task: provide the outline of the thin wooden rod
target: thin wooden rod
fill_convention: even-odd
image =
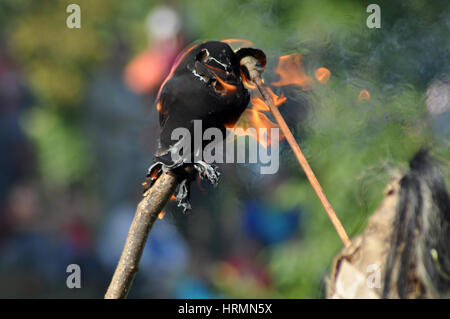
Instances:
[[[260,77],[259,76],[252,79],[257,86],[262,96],[269,107],[282,132],[284,135],[313,188],[329,217],[340,238],[345,246],[348,247],[351,242],[346,232],[334,210],[327,198],[324,192],[307,161],[294,137],[268,92],[264,86]]]
[[[105,299],[121,299],[126,298],[128,294],[135,276],[138,270],[139,263],[150,231],[159,214],[169,200],[178,185],[178,178],[173,174],[169,172],[164,172],[146,192],[143,198],[137,207],[135,215],[127,237],[123,251],[109,286],[105,295]]]

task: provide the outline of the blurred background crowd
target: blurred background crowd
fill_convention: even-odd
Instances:
[[[61,298],[102,297],[111,278],[142,191],[141,184],[156,147],[159,124],[154,102],[158,90],[180,51],[195,40],[248,39],[269,56],[265,82],[278,80],[274,71],[279,55],[301,53],[304,72],[313,78],[316,68],[325,67],[332,73],[326,84],[317,81],[309,91],[287,86],[282,92],[289,100],[280,108],[348,233],[353,236],[362,230],[370,214],[379,204],[393,168],[403,167],[420,146],[431,147],[448,173],[450,153],[450,5],[448,1],[410,1],[402,3],[381,1],[381,29],[366,28],[368,1],[257,0],[249,1],[143,1],[96,0],[62,1],[2,0],[0,9],[0,297],[56,297]],[[163,219],[157,221],[150,235],[130,297],[141,298],[267,298],[322,298],[327,273],[333,256],[343,246],[285,141],[281,146],[280,171],[274,175],[260,175],[257,165],[227,164],[219,166],[222,173],[219,187],[213,189],[205,184],[193,185],[192,213],[185,215],[170,202]],[[73,2],[79,4],[81,11],[81,29],[66,28],[66,7]],[[67,289],[66,284],[66,266],[77,263],[81,268],[81,289]]]

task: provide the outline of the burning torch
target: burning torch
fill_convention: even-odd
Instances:
[[[213,184],[217,183],[218,173],[214,167],[207,163],[200,161],[188,164],[182,160],[174,161],[172,154],[177,151],[177,144],[172,144],[169,137],[174,128],[181,127],[192,130],[191,123],[197,119],[202,120],[204,128],[215,127],[225,132],[226,128],[233,127],[245,110],[250,100],[249,92],[244,88],[244,84],[254,83],[278,124],[340,237],[345,246],[350,246],[350,240],[290,130],[277,108],[277,101],[272,98],[273,92],[265,86],[261,77],[266,63],[266,57],[262,50],[250,48],[243,48],[234,52],[226,42],[210,41],[190,47],[175,64],[169,76],[161,87],[156,104],[157,109],[160,113],[160,121],[162,129],[160,140],[160,146],[144,183],[145,190],[144,197],[138,206],[120,259],[107,292],[104,298],[126,298],[137,270],[140,258],[150,231],[158,216],[177,188],[176,200],[185,210],[189,209],[189,186],[192,180],[199,176],[208,180]],[[194,149],[188,157],[201,150]]]

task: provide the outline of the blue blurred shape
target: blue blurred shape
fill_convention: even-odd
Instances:
[[[178,299],[207,299],[218,298],[218,296],[211,291],[202,281],[196,278],[190,276],[186,276],[178,281],[174,289],[173,294],[173,298]]]
[[[247,203],[246,202],[243,218],[243,225],[245,234],[251,238],[255,239],[266,245],[280,243],[293,237],[299,231],[300,215],[300,209],[295,209],[288,211],[281,211],[268,205],[252,201]]]

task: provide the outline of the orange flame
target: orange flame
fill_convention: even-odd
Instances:
[[[315,72],[315,76],[319,83],[325,84],[329,81],[331,73],[328,69],[324,67],[319,67]]]
[[[270,129],[278,127],[278,125],[270,120],[264,112],[270,111],[269,107],[262,98],[255,96],[251,98],[251,108],[245,110],[236,124],[229,124],[225,126],[229,129],[234,128],[239,130],[235,130],[234,133],[239,136],[249,136],[253,138],[265,148],[271,144],[271,133]],[[274,93],[269,87],[267,89],[277,107],[286,101],[286,97],[282,94],[279,96]],[[259,128],[263,128],[267,129],[265,133],[266,137],[266,141],[259,133]],[[280,133],[279,140],[283,139],[285,137]],[[247,130],[254,127],[255,131]]]
[[[296,85],[305,89],[310,89],[313,83],[312,79],[306,75],[301,64],[301,55],[297,53],[292,54],[284,56],[280,56],[278,65],[275,71],[281,78],[277,81],[272,83],[272,85],[277,86]]]
[[[270,111],[270,110],[269,106],[260,98],[258,97],[254,97],[251,99],[252,109],[259,111],[266,112]],[[286,97],[283,96],[285,95],[278,96],[275,94],[273,92],[270,88],[267,88],[268,91],[270,95],[271,95],[274,102],[277,107],[286,101]]]
[[[243,130],[235,130],[234,133],[239,136],[249,136],[253,138],[264,147],[267,148],[267,146],[271,144],[271,136],[270,129],[278,127],[276,124],[269,120],[266,114],[255,109],[246,109],[241,116],[240,120],[233,128],[239,128]],[[259,131],[260,128],[264,128],[267,129],[266,134],[267,136],[265,141]],[[248,128],[253,128],[256,130],[248,130]]]
[[[266,88],[269,93],[269,94],[277,107],[284,103],[287,99],[282,92],[280,96],[278,96],[274,93],[270,87],[268,87]]]
[[[235,91],[236,91],[237,87],[226,82],[219,77],[215,72],[211,71],[215,76],[217,80],[220,84],[225,90],[225,94],[229,94]]]
[[[162,210],[158,215],[158,219],[160,219],[160,220],[164,218],[165,214],[164,210],[163,212]]]
[[[220,42],[226,43],[232,47],[233,49],[237,49],[243,47],[248,47],[253,45],[253,43],[251,41],[242,39],[225,39]]]
[[[170,201],[175,201],[176,199],[175,195],[172,195],[170,199]]]
[[[269,107],[261,98],[257,97],[252,97],[251,99],[252,109],[253,109],[257,111],[267,112],[271,110],[270,109]]]
[[[254,83],[244,79],[245,77],[246,76],[242,76],[242,77],[244,80],[243,82],[244,86],[248,89],[253,90],[257,89],[256,83],[255,85]]]
[[[257,87],[255,83],[247,78],[246,74],[241,70],[240,74],[241,76],[244,87],[252,91],[253,90],[257,90]]]
[[[365,100],[370,100],[370,94],[367,90],[363,89],[365,90],[361,90],[358,97],[358,101]]]

